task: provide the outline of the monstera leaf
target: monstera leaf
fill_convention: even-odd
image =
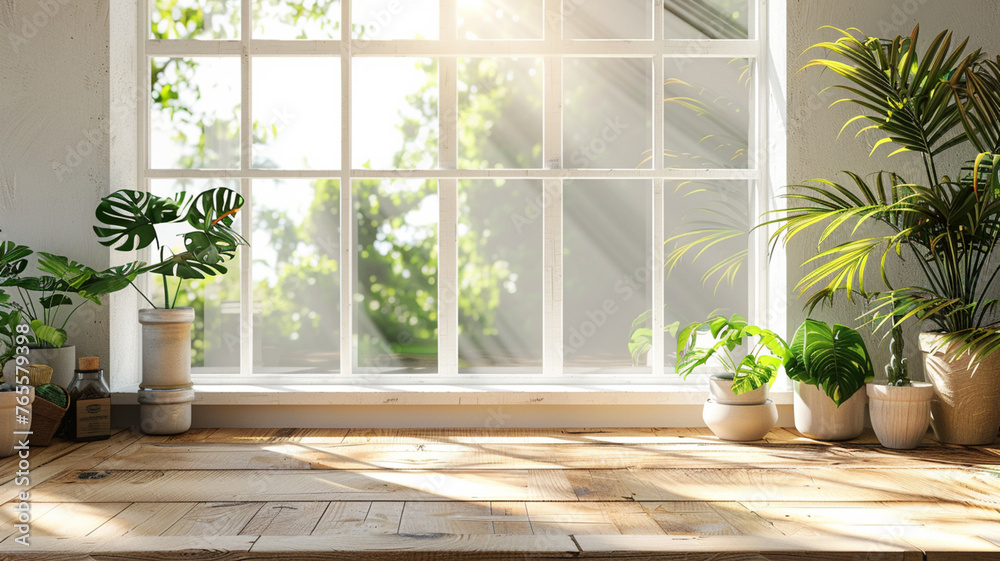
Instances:
[[[160,197],[149,193],[131,190],[119,190],[103,198],[96,211],[96,217],[105,227],[94,226],[94,230],[101,244],[123,251],[129,251],[148,247],[157,240],[155,225],[177,222],[184,216],[183,209],[186,199],[186,194],[182,192],[173,198]]]
[[[24,271],[27,266],[27,262],[26,258],[32,254],[32,250],[25,246],[16,244],[10,241],[6,241],[0,244],[0,278],[14,276],[19,274]]]
[[[862,337],[857,331],[842,325],[831,326],[813,319],[806,319],[794,335],[785,362],[785,370],[790,378],[801,383],[818,386],[839,406],[874,377],[873,366]]]
[[[141,272],[142,262],[134,262],[124,265],[110,268],[102,271],[98,271],[62,256],[39,252],[39,269],[50,274],[68,286],[65,292],[72,292],[99,304],[99,296],[115,292],[128,286],[137,276]]]
[[[187,213],[186,220],[193,227],[203,232],[207,232],[220,225],[226,229],[230,229],[236,214],[244,204],[244,198],[238,193],[232,190],[224,188],[217,188],[203,192],[195,198]]]
[[[37,340],[44,342],[56,348],[62,347],[67,342],[67,332],[63,329],[47,325],[41,319],[35,319],[30,322],[30,327]]]

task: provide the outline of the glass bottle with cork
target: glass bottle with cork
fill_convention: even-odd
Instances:
[[[70,397],[70,405],[64,418],[63,434],[68,438],[78,441],[92,441],[110,438],[110,390],[104,380],[98,357],[80,357],[78,361],[78,368],[73,382],[68,389]]]

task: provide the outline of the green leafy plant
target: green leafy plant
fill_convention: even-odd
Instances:
[[[843,185],[820,178],[794,187],[785,196],[791,204],[764,225],[777,225],[770,242],[787,241],[806,231],[819,230],[818,255],[805,262],[815,267],[796,286],[802,296],[808,294],[807,308],[833,299],[837,294],[870,298],[867,322],[876,328],[888,324],[897,326],[909,318],[926,321],[945,334],[943,342],[954,350],[981,356],[1000,349],[1000,331],[995,324],[998,301],[990,296],[1000,265],[990,258],[1000,239],[1000,155],[996,154],[1000,137],[1000,94],[997,89],[997,63],[983,60],[979,50],[963,55],[968,39],[952,49],[950,32],[940,33],[923,52],[918,49],[918,27],[907,37],[898,36],[890,40],[862,36],[859,30],[836,30],[842,35],[837,40],[812,46],[840,56],[841,60],[817,58],[803,68],[817,67],[832,71],[848,81],[831,85],[849,94],[835,103],[853,104],[860,112],[846,121],[842,131],[853,123],[867,120],[869,124],[860,130],[878,136],[871,153],[888,144],[896,148],[888,155],[919,154],[926,176],[926,185],[908,182],[895,173],[880,171],[873,182],[847,171],[850,183]],[[964,165],[954,177],[939,175],[936,157],[949,148],[969,144],[988,150]],[[910,286],[893,282],[894,265],[900,261],[921,272],[922,281]],[[873,290],[864,277],[869,262],[879,263],[881,286]],[[850,233],[847,240],[832,244],[834,234]]]
[[[676,372],[685,378],[696,369],[715,357],[727,372],[723,377],[733,377],[733,392],[737,394],[748,392],[773,382],[788,352],[788,346],[782,338],[772,331],[748,324],[742,316],[734,315],[728,318],[721,316],[712,317],[705,321],[693,323],[684,328],[678,336]],[[744,355],[740,356],[746,339],[756,337],[758,342]],[[711,346],[698,346],[698,337],[711,337]]]
[[[34,252],[26,246],[9,241],[0,243],[0,342],[4,342],[22,320],[28,323],[31,331],[29,344],[40,347],[62,347],[67,341],[66,325],[77,310],[88,302],[101,304],[100,297],[127,287],[138,276],[141,263],[133,263],[98,271],[62,256],[38,252],[38,270],[47,275],[33,276],[25,275],[29,258]],[[12,356],[11,345],[6,345],[0,359],[6,361]],[[4,289],[12,290],[19,298],[13,299]]]
[[[170,198],[132,190],[119,190],[102,199],[96,210],[96,217],[102,225],[93,227],[101,244],[122,251],[142,250],[155,244],[160,261],[144,265],[137,271],[162,275],[165,308],[175,307],[182,282],[186,279],[202,279],[227,272],[224,262],[233,259],[239,246],[247,243],[232,227],[235,216],[244,203],[243,197],[231,189],[220,187],[207,190],[191,198],[184,191]],[[156,227],[160,225],[185,223],[192,229],[180,236],[184,251],[174,251],[168,244],[161,241]],[[172,298],[166,277],[174,277],[178,279]],[[140,291],[150,305],[156,306]]]
[[[830,326],[823,322],[809,318],[805,320],[793,336],[784,364],[786,373],[790,379],[821,388],[834,402],[838,407],[874,377],[873,366],[863,339],[857,331],[842,325]]]

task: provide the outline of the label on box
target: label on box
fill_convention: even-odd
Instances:
[[[94,399],[81,400],[76,403],[76,433],[75,438],[83,438],[105,436],[110,435],[110,397]]]

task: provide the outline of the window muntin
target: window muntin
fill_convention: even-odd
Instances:
[[[761,139],[759,102],[764,85],[754,72],[764,52],[756,32],[757,3],[744,0],[699,0],[728,21],[690,25],[690,2],[630,0],[615,11],[609,2],[446,0],[439,2],[313,1],[305,23],[280,0],[215,2],[204,25],[162,20],[170,0],[149,0],[155,28],[139,53],[153,63],[189,66],[199,95],[189,103],[206,105],[199,135],[155,94],[176,77],[163,72],[146,104],[148,146],[141,166],[148,184],[196,182],[236,185],[249,199],[240,224],[251,243],[225,280],[230,289],[205,321],[204,346],[228,345],[228,353],[204,353],[196,365],[206,371],[323,380],[399,373],[434,376],[523,373],[539,380],[589,373],[659,376],[672,365],[670,336],[653,343],[646,359],[633,364],[627,350],[633,320],[656,333],[676,318],[699,319],[711,309],[668,312],[672,299],[709,304],[716,299],[754,319],[761,305],[748,295],[759,292],[763,274],[745,267],[726,294],[658,274],[679,221],[676,212],[694,199],[674,200],[677,184],[703,184],[708,191],[744,189],[747,218],[759,209],[764,155],[753,154]],[[677,88],[693,90],[728,109],[702,122],[670,104]],[[589,316],[622,298],[622,279],[635,295],[599,327]],[[572,334],[588,321],[595,323],[595,343],[576,351]],[[761,251],[747,237],[712,250]],[[189,300],[214,297],[208,283],[194,283]],[[278,277],[288,267],[298,267],[302,284]],[[398,309],[405,295],[413,310]],[[724,144],[704,140],[728,135]]]

